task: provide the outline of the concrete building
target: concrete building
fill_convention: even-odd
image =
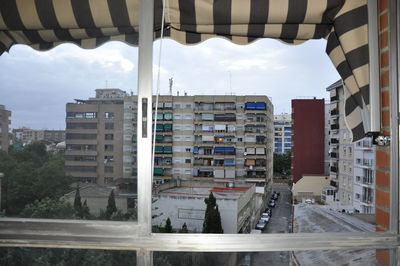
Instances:
[[[160,191],[157,196],[154,196],[154,201],[152,209],[152,225],[165,226],[165,221],[169,218],[174,229],[180,229],[185,222],[189,231],[200,233],[202,229],[206,207],[204,200],[208,197],[211,191],[217,200],[217,203],[221,217],[222,227],[225,233],[249,233],[254,225],[252,223],[255,219],[254,207],[255,201],[255,186],[251,185],[234,187],[224,187],[204,186],[204,183],[199,183],[200,187],[195,185],[174,187]]]
[[[65,141],[65,130],[44,130],[42,129],[38,130],[26,128],[21,128],[17,129],[13,129],[12,131],[13,137],[14,142],[19,142],[23,144],[28,144],[37,141],[43,141],[49,143],[59,143]]]
[[[324,108],[324,99],[317,99],[296,99],[292,100],[292,168],[293,182],[295,183],[302,178],[303,175],[310,174],[324,174],[324,141],[325,135],[324,131],[325,127]]]
[[[118,89],[96,89],[96,98],[90,98],[86,100],[75,100],[75,103],[67,103],[66,108],[66,138],[65,169],[77,182],[90,183],[95,183],[101,185],[110,184],[119,179],[123,178],[122,167],[123,139],[123,128],[124,98],[127,94],[123,91]]]
[[[8,151],[9,143],[10,143],[9,134],[9,126],[11,122],[10,119],[11,115],[11,111],[6,110],[4,105],[0,105],[0,150]]]
[[[274,153],[278,153],[280,154],[288,152],[290,152],[292,148],[292,131],[291,114],[280,114],[278,115],[274,115]]]
[[[351,209],[356,212],[370,214],[374,213],[375,200],[374,202],[375,189],[375,148],[372,144],[372,139],[367,137],[355,143],[351,143],[352,137],[351,131],[348,130],[345,123],[344,108],[344,92],[345,88],[342,81],[340,80],[326,88],[330,95],[330,116],[329,121],[330,125],[329,136],[330,140],[329,144],[330,162],[330,185],[336,188],[333,195],[333,202],[327,198],[327,203],[332,204],[339,205],[346,209]]]
[[[154,182],[159,183],[167,182],[172,179],[187,180],[198,180],[220,182],[230,185],[239,180],[255,184],[265,192],[269,190],[272,182],[273,138],[273,106],[267,96],[208,96],[159,96],[157,119],[154,176]],[[136,97],[126,97],[124,107],[124,146],[123,151],[125,180],[134,179],[136,172],[136,146],[134,142],[136,129]]]
[[[329,176],[323,175],[303,175],[301,179],[298,182],[294,183],[292,188],[293,198],[299,202],[306,202],[306,200],[310,200],[314,203],[322,200],[321,199],[323,189],[329,185]]]

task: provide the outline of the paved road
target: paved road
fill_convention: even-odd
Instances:
[[[263,233],[289,233],[290,229],[292,213],[291,198],[291,193],[289,187],[285,184],[273,184],[273,190],[281,193],[275,208],[272,208],[272,216],[270,221]],[[252,262],[251,266],[278,265],[276,266],[285,265],[289,265],[289,252],[263,252],[253,253]]]

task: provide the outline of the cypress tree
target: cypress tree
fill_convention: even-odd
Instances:
[[[188,231],[186,223],[185,222],[182,226],[181,231],[180,229],[180,233],[188,233]]]
[[[108,200],[108,204],[106,210],[106,218],[109,219],[110,219],[114,212],[117,212],[117,209],[115,201],[114,190],[111,190]]]
[[[75,197],[74,201],[74,205],[75,215],[77,217],[82,218],[82,204],[80,195],[79,184],[76,189]]]
[[[87,205],[87,200],[85,200],[82,207],[82,218],[87,219],[91,218],[90,217],[90,210],[88,206]]]
[[[166,224],[164,229],[165,231],[165,233],[172,233],[172,227],[171,222],[169,216],[166,221]]]
[[[214,197],[212,192],[211,192],[208,198],[205,199],[206,209],[205,216],[203,224],[203,233],[223,233],[220,214],[218,209],[218,205],[216,203],[216,198]]]

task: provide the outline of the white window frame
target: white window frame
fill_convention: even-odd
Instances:
[[[151,153],[152,77],[153,14],[154,0],[140,0],[140,12],[147,16],[140,16],[138,92],[138,125],[144,125],[137,127],[137,150],[140,155],[137,160],[138,178],[138,222],[63,220],[10,218],[0,218],[0,246],[62,248],[79,248],[121,250],[135,250],[137,255],[137,265],[152,266],[152,251],[189,252],[256,252],[279,251],[322,250],[353,249],[391,249],[391,262],[396,263],[397,254],[399,250],[399,238],[398,231],[399,223],[398,214],[399,210],[398,195],[399,184],[398,179],[398,136],[399,130],[397,116],[393,116],[392,140],[391,159],[391,216],[389,232],[370,233],[360,232],[332,233],[265,234],[256,235],[250,234],[167,234],[151,233],[151,205],[152,186]],[[400,5],[400,0],[390,1],[391,9],[390,21],[391,29],[391,58],[397,57],[399,52],[397,44],[397,33],[393,29],[399,25],[399,14],[395,12]],[[393,66],[391,81],[392,88],[398,88],[398,71],[397,66]],[[398,112],[398,90],[392,89],[392,106]],[[147,99],[147,119],[143,121],[142,99]],[[377,20],[377,7],[375,0],[375,5],[369,5],[373,20]]]

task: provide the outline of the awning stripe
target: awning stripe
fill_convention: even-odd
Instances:
[[[60,26],[57,20],[52,0],[37,0],[35,1],[36,5],[36,10],[38,14],[38,16],[42,24],[45,29],[56,29],[60,28]]]
[[[22,30],[26,29],[20,17],[18,10],[17,5],[15,1],[0,1],[0,9],[1,15],[3,18],[5,24],[9,30]]]
[[[305,18],[307,11],[308,4],[308,0],[289,0],[288,11],[287,19],[286,20],[286,24],[298,24],[303,22]]]

